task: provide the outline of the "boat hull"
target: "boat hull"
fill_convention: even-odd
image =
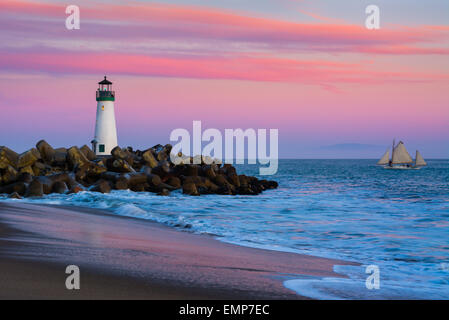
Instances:
[[[404,165],[390,166],[387,165],[382,167],[385,169],[396,170],[417,170],[422,168],[420,167],[408,166]]]

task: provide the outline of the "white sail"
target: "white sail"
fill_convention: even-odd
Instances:
[[[401,140],[395,148],[394,147],[392,158],[392,163],[395,164],[401,164],[412,163],[413,161],[412,157],[410,155],[406,149],[402,141]]]
[[[384,165],[389,163],[390,153],[388,148],[387,150],[380,160],[376,163],[379,165]]]
[[[418,150],[416,151],[415,166],[426,166],[427,164],[426,162],[421,155]]]

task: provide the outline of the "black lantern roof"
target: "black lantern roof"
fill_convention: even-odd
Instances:
[[[111,82],[105,78],[107,77],[105,76],[104,76],[104,80],[101,81],[97,84],[102,85],[110,85],[113,83]]]

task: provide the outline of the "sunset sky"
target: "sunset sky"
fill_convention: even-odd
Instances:
[[[98,1],[17,1],[1,0],[0,8],[0,143],[21,152],[31,147],[42,137],[55,147],[88,144],[94,135],[97,84],[106,74],[114,84],[119,145],[141,148],[168,143],[170,132],[177,127],[192,130],[192,120],[201,120],[204,128],[278,128],[280,158],[309,158],[380,157],[394,138],[403,140],[412,154],[417,147],[425,158],[449,158],[449,1],[372,0],[368,1],[256,0]],[[381,30],[365,29],[365,6],[376,3],[380,8]],[[81,12],[81,30],[67,30],[65,9],[68,4],[78,5]]]

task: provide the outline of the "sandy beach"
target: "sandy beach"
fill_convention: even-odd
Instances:
[[[304,299],[282,285],[282,281],[303,276],[340,276],[332,271],[334,264],[348,264],[347,262],[304,255],[244,247],[221,242],[210,236],[184,232],[147,220],[115,216],[104,211],[75,207],[58,207],[6,202],[0,202],[0,299]],[[79,266],[81,273],[81,290],[67,290],[65,286],[65,267],[72,264]]]

